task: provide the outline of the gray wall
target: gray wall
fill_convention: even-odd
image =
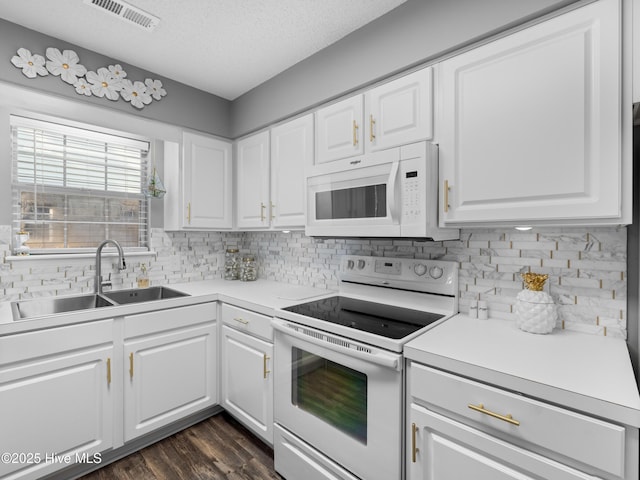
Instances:
[[[524,1],[502,0],[410,0],[380,18],[271,79],[233,101],[231,109],[231,137],[238,137],[389,76],[441,56],[445,53],[487,36],[517,25],[545,13],[574,2],[576,0],[530,0]]]
[[[67,97],[78,100],[81,96],[76,93],[74,88],[52,75],[30,79],[24,76],[21,70],[13,66],[9,61],[21,47],[44,56],[47,47],[54,47],[60,50],[71,49],[78,53],[82,65],[93,71],[117,63],[121,64],[130,79],[139,80],[150,78],[161,80],[168,94],[159,101],[154,101],[140,111],[124,101],[111,101],[105,98],[91,97],[82,97],[82,102],[92,102],[97,105],[121,111],[142,117],[225,137],[230,137],[229,125],[230,101],[186,85],[157,75],[128,64],[98,54],[80,47],[0,19],[0,80],[63,97]]]

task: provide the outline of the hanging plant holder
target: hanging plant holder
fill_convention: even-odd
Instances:
[[[148,186],[145,192],[146,195],[153,198],[162,198],[166,195],[166,190],[161,179],[160,178],[155,167],[154,168],[152,174],[150,178]]]

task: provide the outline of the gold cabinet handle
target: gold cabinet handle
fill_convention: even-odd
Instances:
[[[501,420],[516,426],[520,426],[520,422],[514,419],[511,414],[503,415],[493,412],[484,408],[483,404],[476,405],[470,404],[467,407],[473,410],[490,416],[497,419]]]
[[[106,362],[107,372],[107,384],[110,385],[111,381],[111,359],[109,358],[108,357]]]
[[[273,213],[274,208],[275,210],[275,206],[271,201],[270,204],[270,216],[271,220],[273,220],[275,219],[275,215]]]
[[[353,124],[353,144],[355,147],[358,143],[357,133],[359,128],[357,123],[354,119]]]
[[[239,317],[235,317],[234,320],[239,323],[246,325],[249,324],[249,321]]]
[[[188,202],[187,211],[187,221],[189,225],[191,222],[191,202]]]
[[[268,355],[264,354],[263,357],[263,378],[266,379],[267,379],[267,377],[270,372],[271,371],[267,369],[267,363],[270,358]]]
[[[449,193],[450,189],[449,185],[448,180],[444,180],[444,212],[447,213],[449,208]]]
[[[412,435],[411,439],[412,443],[412,463],[416,463],[417,453],[419,452],[419,448],[417,446],[417,432],[418,428],[416,424],[412,422]]]
[[[133,379],[134,373],[134,354],[132,351],[129,355],[129,359],[130,369],[129,367],[130,378]]]
[[[261,207],[261,212],[260,214],[261,222],[264,222],[265,220],[265,214],[266,204],[265,206],[263,202],[260,203]]]
[[[374,131],[375,123],[376,123],[373,117],[373,115],[370,115],[370,142],[373,143],[376,137]]]

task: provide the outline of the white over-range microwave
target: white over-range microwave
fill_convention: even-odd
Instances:
[[[363,158],[349,162],[349,168],[327,172],[307,177],[307,219],[305,233],[309,236],[332,237],[406,237],[436,240],[459,239],[459,230],[438,228],[438,150],[436,144],[421,142],[373,153]]]

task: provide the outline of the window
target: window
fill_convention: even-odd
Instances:
[[[148,245],[148,200],[144,194],[148,173],[147,155],[149,148],[149,142],[89,130],[15,116],[11,116],[13,171],[12,176],[14,216],[14,228],[31,234],[28,243],[33,253],[50,253],[59,249],[72,249],[95,248],[106,238],[115,239],[124,247],[146,249]]]

